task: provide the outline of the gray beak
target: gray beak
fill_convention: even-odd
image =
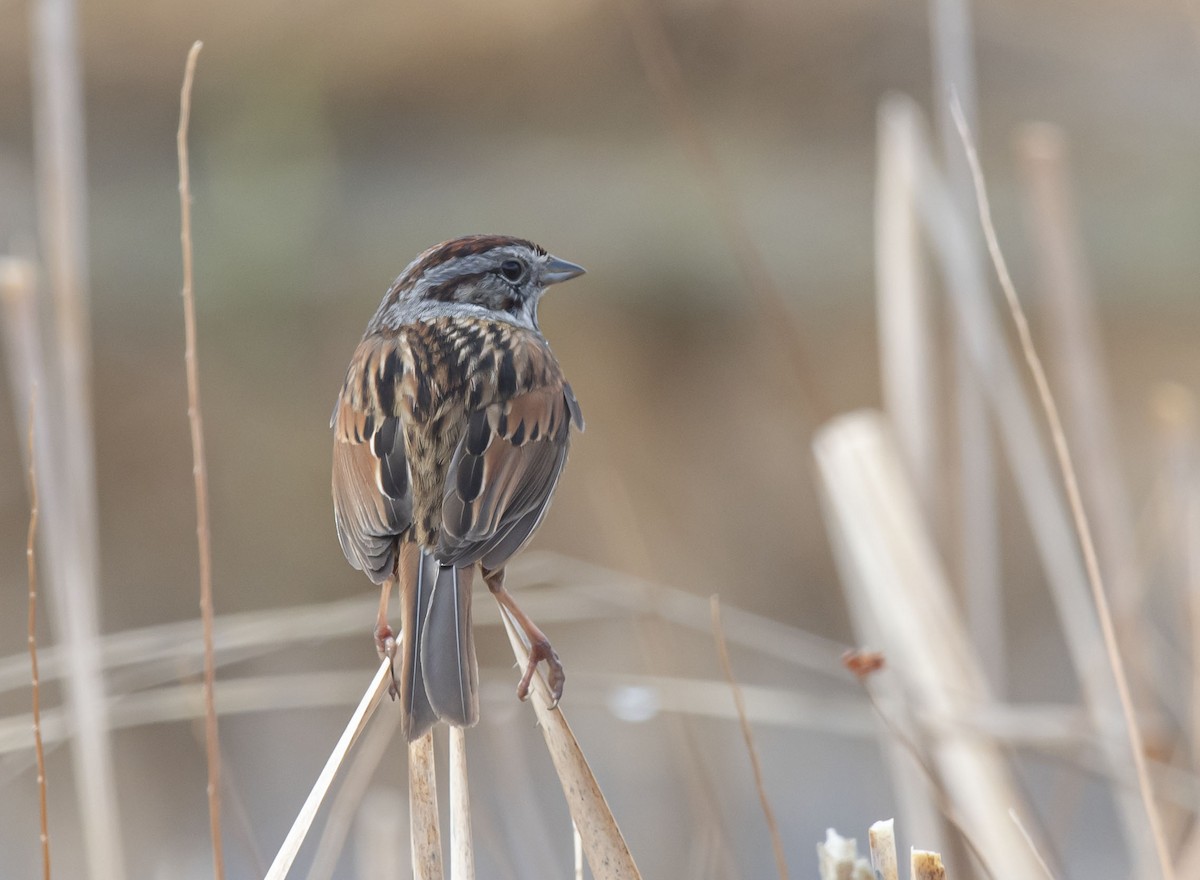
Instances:
[[[551,256],[546,263],[542,273],[542,281],[546,286],[566,281],[584,274],[586,270],[579,265]]]

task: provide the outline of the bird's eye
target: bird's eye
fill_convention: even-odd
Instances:
[[[512,282],[519,280],[524,271],[524,267],[522,263],[515,259],[508,259],[503,262],[500,267],[501,274],[508,280]]]

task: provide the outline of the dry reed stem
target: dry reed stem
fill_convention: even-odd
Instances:
[[[384,659],[350,719],[316,781],[267,873],[265,880],[284,880],[315,818],[316,814],[347,754],[377,707],[380,700],[391,682],[391,660]]]
[[[817,843],[818,873],[820,880],[872,880],[872,870],[867,860],[858,856],[856,839],[842,838],[833,828],[827,828],[825,840]]]
[[[575,880],[584,880],[584,860],[583,855],[582,840],[577,827],[572,821],[572,831],[574,862],[574,876]]]
[[[69,646],[70,673],[64,693],[77,725],[71,748],[88,875],[103,880],[121,880],[126,874],[115,766],[104,697],[106,684],[97,667],[97,642],[100,631],[98,522],[91,396],[91,351],[88,286],[88,226],[84,106],[76,0],[38,0],[30,5],[34,140],[39,237],[52,297],[55,327],[50,339],[50,357],[41,364],[56,381],[38,385],[45,393],[38,444],[51,452],[38,455],[42,468],[43,543],[55,549],[44,557],[46,596],[56,641]]]
[[[525,590],[521,606],[538,621],[588,621],[636,613],[653,613],[694,632],[711,633],[708,601],[679,590],[559,554],[533,551],[522,554],[509,568],[510,577],[543,588]],[[360,635],[363,614],[376,611],[378,595],[365,596],[313,604],[220,615],[214,619],[214,647],[220,664],[311,641],[323,642],[345,635]],[[726,604],[722,613],[728,641],[838,680],[842,678],[840,657],[849,646]],[[203,656],[202,626],[196,621],[182,621],[111,633],[100,640],[97,670],[160,668]],[[29,667],[23,653],[0,659],[0,693],[25,687]],[[43,681],[57,680],[65,675],[66,652],[51,645],[40,654]],[[498,626],[500,618],[481,613],[476,626]],[[173,670],[158,676],[159,681],[174,681],[179,675]],[[27,394],[18,401],[27,406]]]
[[[868,681],[863,678],[862,683],[874,710],[893,740],[909,755],[920,770],[933,793],[938,810],[954,830],[958,832],[968,850],[982,868],[986,876],[992,880],[997,880],[980,848],[957,815],[950,798],[935,770],[918,747],[899,727],[893,719],[884,712],[873,692]]]
[[[532,690],[529,700],[533,707],[549,753],[562,787],[570,815],[581,836],[585,855],[593,876],[598,880],[640,880],[641,876],[610,809],[560,706],[550,708],[553,702],[544,679],[539,670],[532,678]],[[500,611],[518,667],[523,669],[528,661],[528,649],[507,612]]]
[[[1002,627],[995,622],[1004,619],[995,444],[988,415],[982,380],[972,366],[969,340],[959,327],[953,328],[954,417],[957,430],[958,573],[963,589],[967,621],[989,681],[997,694],[1005,692],[1007,677],[1007,648]],[[972,125],[976,119],[977,94],[969,0],[930,0],[929,13],[935,95],[960,94]],[[969,170],[958,149],[954,121],[940,103],[935,101],[937,125],[948,188],[958,212],[966,216],[972,199]],[[980,239],[971,228],[963,238],[963,257],[974,265],[980,263]]]
[[[892,683],[905,711],[918,717],[925,712],[948,718],[990,701],[988,691],[939,557],[928,534],[898,449],[882,414],[855,412],[838,417],[820,429],[813,444],[820,480],[822,502],[838,568],[858,631],[881,648],[904,678]],[[986,870],[998,876],[1027,876],[1034,868],[1014,830],[994,818],[1020,799],[1006,763],[995,743],[959,732],[931,738],[932,763],[881,713],[895,740],[905,745],[928,775],[942,811],[960,830],[971,829],[964,837]],[[873,701],[868,679],[862,679]]]
[[[868,831],[869,848],[872,867],[877,880],[899,880],[898,863],[894,830],[894,819],[878,821],[872,824]]]
[[[1028,845],[1037,862],[1046,876],[1047,880],[1055,880],[1055,877],[1037,847],[1031,836],[1020,819],[1015,809],[1009,808],[1009,816]]]
[[[180,121],[177,133],[183,274],[182,294],[185,320],[185,357],[196,507],[200,581],[200,607],[203,631],[204,657],[205,735],[208,777],[207,792],[215,879],[223,880],[225,874],[221,837],[220,806],[220,756],[217,715],[214,707],[215,665],[213,646],[213,611],[210,532],[207,487],[207,471],[203,437],[202,415],[200,406],[193,282],[193,254],[191,234],[191,200],[187,137],[190,118],[191,96],[197,58],[203,44],[197,40],[188,53],[180,100]]]
[[[413,880],[442,880],[444,873],[440,831],[435,762],[432,729],[418,739],[408,744],[409,809]]]
[[[979,217],[989,252],[1017,330],[1022,350],[1034,380],[1050,430],[1054,447],[1080,544],[1108,658],[1116,684],[1140,792],[1147,814],[1163,877],[1172,880],[1175,874],[1148,776],[1141,734],[1137,724],[1127,681],[1117,642],[1111,613],[1104,588],[1090,526],[1082,503],[1077,476],[1056,403],[1048,384],[1042,363],[1033,342],[1028,323],[998,243],[979,159],[956,97],[952,96],[951,105],[971,170],[975,188]]]
[[[62,657],[64,709],[73,722],[68,732],[87,863],[97,878],[120,880],[124,872],[110,740],[106,683],[100,659],[95,585],[94,524],[83,515],[89,489],[69,484],[70,476],[65,467],[38,468],[41,543],[55,551],[44,557],[44,594],[55,634],[62,647],[50,650]],[[50,389],[48,356],[42,347],[33,266],[26,260],[0,258],[0,303],[3,307],[4,346],[17,423],[28,413],[34,388]],[[40,429],[35,430],[36,459],[41,462],[61,462],[63,445],[82,443],[80,436],[63,437],[55,428],[62,403],[50,392],[41,398],[58,408],[43,407],[37,412]],[[19,687],[28,681],[28,658],[22,654],[7,663],[11,687]],[[41,656],[40,677],[46,678],[45,657]]]
[[[450,725],[449,732],[450,796],[451,880],[475,880],[475,870],[470,808],[465,738],[465,729]]]
[[[787,386],[794,388],[810,425],[826,418],[833,410],[813,378],[820,373],[811,368],[797,318],[770,274],[761,253],[742,216],[737,197],[690,104],[680,65],[663,28],[646,0],[622,0],[621,5],[646,77],[694,167],[696,178],[708,198],[764,323],[766,332],[790,361],[796,379]]]
[[[882,397],[925,511],[934,523],[940,523],[940,491],[942,479],[942,446],[938,423],[939,407],[936,332],[931,296],[921,248],[919,223],[914,208],[917,167],[914,142],[902,136],[903,109],[893,101],[883,101],[878,112],[879,148],[877,158],[874,216],[875,301]]]
[[[1077,756],[1081,747],[1093,746],[1094,736],[1084,712],[1070,705],[1014,706],[994,704],[954,716],[929,712],[921,717],[922,729],[936,736],[976,735],[1062,757]],[[360,673],[331,671],[225,678],[217,695],[216,708],[221,716],[346,706],[346,693],[359,685]],[[777,687],[741,685],[747,717],[752,723],[865,739],[877,734],[870,705],[855,697],[821,697]],[[660,712],[737,721],[737,709],[730,699],[728,681],[580,671],[571,673],[572,704],[608,709],[615,688],[631,687],[651,690],[658,695]],[[121,710],[114,720],[113,730],[192,720],[204,716],[202,684],[170,684],[141,692],[113,696],[109,708]],[[0,718],[0,756],[31,749],[28,713]],[[43,739],[49,746],[57,745],[70,735],[69,715],[57,708],[42,712]],[[482,669],[485,681],[507,680],[510,669]],[[483,696],[486,701],[508,700],[510,695],[486,687]],[[1166,790],[1162,794],[1186,805],[1200,803],[1195,796],[1177,796]],[[899,704],[883,700],[880,707],[891,715],[900,709]],[[1089,772],[1097,772],[1094,762],[1083,761]]]
[[[911,874],[912,880],[946,880],[946,872],[939,853],[920,850],[914,848],[911,852]]]
[[[1018,365],[1008,351],[1003,326],[990,299],[982,265],[962,258],[967,247],[963,242],[968,225],[951,202],[940,172],[932,165],[915,101],[905,100],[910,108],[907,136],[920,141],[921,170],[918,203],[931,244],[937,254],[948,286],[957,294],[950,298],[954,319],[970,343],[976,369],[988,379],[983,386],[988,393],[1025,515],[1030,523],[1035,546],[1042,563],[1088,711],[1097,730],[1110,777],[1124,780],[1129,766],[1119,697],[1113,684],[1069,510],[1059,490],[1051,452],[1043,446],[1041,426],[1025,393]],[[1127,844],[1142,875],[1157,861],[1145,807],[1134,786],[1119,786],[1114,792]]]
[[[385,712],[366,735],[330,807],[327,819],[317,844],[306,880],[331,880],[358,808],[395,733],[400,717],[400,712]]]
[[[696,738],[693,719],[687,715],[671,711],[661,698],[675,693],[670,687],[653,686],[665,713],[663,720],[670,742],[668,749],[676,774],[687,786],[686,802],[692,817],[693,838],[705,842],[704,854],[721,863],[717,874],[728,880],[739,880],[740,871],[732,854],[724,819],[718,807],[721,801],[713,781],[713,769]],[[652,572],[657,577],[662,564],[648,544],[640,514],[630,495],[628,485],[618,468],[612,467],[607,479],[595,479],[590,489],[600,533],[617,558],[622,558],[630,569]],[[681,654],[675,630],[661,613],[653,612],[634,615],[634,628],[646,667],[655,674],[678,674]],[[647,584],[647,604],[656,609],[663,604],[663,588],[652,581]],[[701,865],[693,864],[687,876],[696,876]],[[573,701],[579,698],[573,680]],[[729,704],[723,698],[718,705],[724,707]],[[707,625],[711,627],[710,613]]]
[[[719,658],[730,687],[737,710],[741,730],[752,766],[757,792],[771,838],[777,871],[781,880],[788,880],[788,871],[778,826],[765,787],[759,755],[746,712],[744,700],[733,670],[721,623],[719,596],[714,594],[710,599],[712,630]]]
[[[1129,499],[1124,484],[1094,291],[1086,264],[1072,192],[1066,134],[1057,126],[1046,123],[1028,123],[1021,128],[1016,139],[1016,151],[1035,251],[1041,303],[1049,338],[1056,340],[1049,352],[1063,397],[1066,420],[1073,428],[1084,492],[1093,511],[1099,548],[1122,632],[1146,623],[1139,611],[1143,583],[1133,539],[1135,532]]]
[[[37,574],[35,544],[39,512],[36,459],[34,439],[34,397],[37,389],[33,389],[30,402],[28,440],[28,467],[30,502],[30,516],[26,547],[28,586],[28,620],[27,637],[31,671],[32,695],[32,727],[35,744],[39,798],[40,839],[42,854],[44,880],[50,880],[51,874],[50,845],[48,827],[48,805],[45,757],[41,732],[40,699],[40,688],[36,636],[37,606]]]

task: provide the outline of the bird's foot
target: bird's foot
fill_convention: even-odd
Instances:
[[[398,696],[398,690],[395,678],[394,662],[397,649],[396,639],[393,630],[385,623],[380,623],[375,630],[374,637],[378,655],[381,660],[388,659],[390,663],[392,681],[389,687],[389,695],[394,701]]]
[[[540,661],[547,661],[547,683],[552,700],[549,709],[556,708],[561,698],[565,682],[565,674],[563,666],[557,654],[548,640],[543,639],[534,642],[530,650],[525,670],[517,689],[517,696],[522,701],[528,700],[533,676]]]

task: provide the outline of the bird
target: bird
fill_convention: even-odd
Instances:
[[[329,424],[333,431],[332,494],[336,531],[346,559],[382,589],[374,636],[378,653],[392,661],[392,696],[399,699],[402,731],[411,743],[440,721],[466,728],[478,722],[478,675],[471,621],[472,586],[476,567],[496,600],[523,631],[530,644],[529,659],[516,691],[521,700],[527,699],[535,669],[543,660],[554,706],[561,697],[565,680],[563,665],[545,634],[520,608],[504,585],[506,562],[528,542],[546,514],[566,462],[572,431],[585,428],[581,408],[538,324],[538,306],[548,287],[584,274],[584,269],[529,241],[505,235],[470,235],[443,242],[421,253],[389,287],[352,356]],[[389,596],[398,583],[400,602],[400,641],[388,623]]]

